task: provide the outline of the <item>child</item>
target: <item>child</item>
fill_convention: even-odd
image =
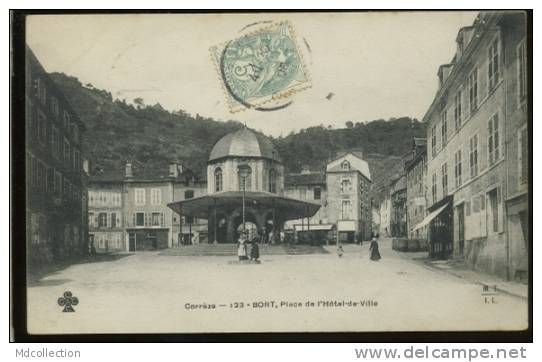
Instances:
[[[342,245],[339,245],[337,248],[337,254],[339,257],[340,258],[341,258],[344,252]]]

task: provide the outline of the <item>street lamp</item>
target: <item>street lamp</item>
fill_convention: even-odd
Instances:
[[[245,200],[246,182],[246,178],[250,176],[251,172],[251,167],[247,164],[243,164],[238,166],[238,174],[242,181],[242,214],[243,230],[243,234],[246,234],[245,213]]]

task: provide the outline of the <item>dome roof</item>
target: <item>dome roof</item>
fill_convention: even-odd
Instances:
[[[210,154],[208,162],[225,157],[258,157],[271,159],[275,161],[282,162],[280,156],[271,141],[265,136],[247,128],[243,128],[243,129],[227,134],[216,142]]]

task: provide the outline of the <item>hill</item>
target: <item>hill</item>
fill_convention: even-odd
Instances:
[[[89,84],[84,85],[76,78],[60,73],[50,73],[51,77],[58,85],[75,108],[87,128],[84,139],[84,150],[93,165],[103,168],[121,167],[127,159],[143,164],[164,165],[174,159],[182,163],[204,177],[207,158],[214,143],[222,136],[243,126],[240,122],[234,121],[221,122],[199,115],[193,116],[182,110],[170,112],[162,108],[160,104],[145,105],[143,99],[135,99],[133,105],[113,98],[110,92],[98,89]],[[324,170],[326,162],[340,152],[353,149],[362,151],[370,166],[376,190],[381,190],[389,181],[389,177],[398,171],[402,166],[401,156],[410,150],[412,137],[423,137],[425,133],[425,125],[417,120],[406,117],[387,120],[381,119],[365,123],[359,122],[346,122],[346,128],[336,129],[322,125],[301,130],[284,137],[272,138],[289,172],[299,172],[304,165],[314,170]]]

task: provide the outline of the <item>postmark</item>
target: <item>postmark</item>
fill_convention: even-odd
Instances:
[[[310,77],[301,52],[296,40],[296,35],[291,23],[286,21],[266,23],[264,27],[259,23],[243,28],[241,37],[210,48],[211,56],[225,93],[230,111],[233,113],[248,109],[252,109],[260,111],[270,111],[282,109],[290,105],[296,93],[311,87]]]

